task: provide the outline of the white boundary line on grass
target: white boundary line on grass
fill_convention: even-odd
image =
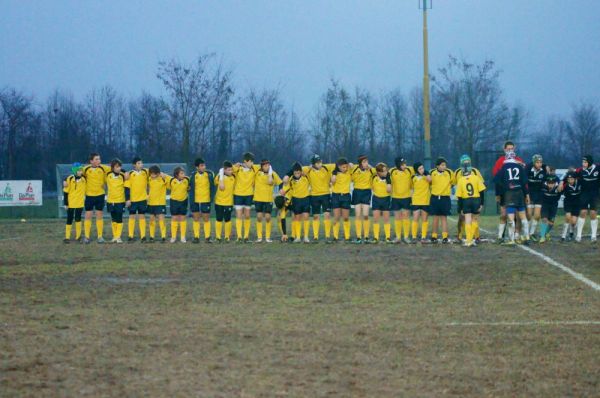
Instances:
[[[22,238],[20,237],[14,237],[10,238],[0,238],[0,241],[6,241],[15,240],[19,240]]]
[[[562,325],[571,326],[579,325],[588,326],[592,326],[596,325],[600,326],[600,321],[589,320],[573,321],[549,321],[539,320],[537,321],[511,321],[489,322],[454,322],[446,323],[445,326],[516,326],[558,326]]]
[[[583,275],[579,273],[574,271],[568,267],[545,255],[527,246],[517,245],[517,247],[527,252],[540,258],[549,264],[567,273],[579,281],[584,283],[596,291],[600,291],[600,284],[597,283],[589,279]],[[488,234],[493,235],[493,232],[482,228],[480,230]],[[449,217],[452,221],[457,222],[456,218]]]

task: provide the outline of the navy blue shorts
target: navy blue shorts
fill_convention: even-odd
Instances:
[[[385,211],[389,211],[390,209],[390,197],[381,197],[373,196],[372,199],[372,210]]]
[[[431,215],[436,216],[449,216],[451,213],[451,201],[449,196],[431,196],[430,206],[429,207]]]
[[[309,213],[310,211],[310,200],[309,196],[304,198],[292,198],[292,210],[295,215],[301,214],[304,213]]]
[[[429,213],[429,205],[412,205],[411,203],[411,210],[414,211],[420,210],[425,212]]]
[[[191,204],[190,209],[192,213],[197,213],[199,212],[205,214],[210,214],[211,210],[211,204],[210,202],[206,203],[201,203],[195,202]]]
[[[111,213],[123,213],[125,208],[125,203],[107,203],[107,211]]]
[[[254,204],[256,213],[267,213],[271,214],[273,209],[273,202],[265,202],[255,201]]]
[[[459,212],[462,212],[464,214],[479,214],[479,210],[481,203],[480,198],[465,198],[463,199],[459,199]]]
[[[85,211],[93,211],[91,210],[103,211],[104,206],[105,202],[105,195],[99,195],[97,196],[86,196],[85,199],[84,203]]]
[[[310,196],[311,211],[313,215],[319,215],[317,214],[327,213],[331,211],[331,195],[326,194],[324,195]]]
[[[406,210],[410,210],[411,208],[411,198],[401,198],[403,199],[397,198],[392,198],[391,201],[391,210],[395,211]]]
[[[569,213],[573,216],[579,216],[580,212],[580,204],[578,199],[574,201],[569,201],[565,200],[564,203],[564,211],[565,213]]]
[[[148,214],[156,216],[162,214],[162,215],[166,214],[166,206],[164,205],[148,205],[147,212]]]
[[[249,195],[245,196],[234,195],[234,206],[251,207],[253,203],[253,195]]]
[[[355,205],[369,205],[371,204],[371,200],[372,192],[370,189],[354,189],[352,195],[352,204]]]
[[[130,215],[135,214],[145,214],[147,211],[147,201],[145,200],[143,201],[131,202],[130,206],[128,209]]]
[[[558,204],[549,205],[543,204],[541,210],[541,215],[542,219],[547,219],[550,221],[554,221],[555,218],[557,213],[558,205]]]
[[[349,193],[345,194],[333,193],[331,198],[332,208],[335,209],[345,209],[349,210],[351,207],[351,197]]]
[[[531,190],[529,193],[530,198],[530,202],[529,205],[532,206],[536,206],[534,205],[540,206],[542,205],[543,197],[543,195],[541,191],[537,191]]]
[[[170,199],[170,211],[172,216],[183,216],[187,215],[188,204],[188,200],[179,201],[172,199]]]
[[[597,193],[591,192],[581,192],[580,197],[580,209],[583,210],[596,210],[598,207],[599,197]]]

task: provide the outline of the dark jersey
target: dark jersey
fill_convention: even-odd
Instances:
[[[569,185],[568,183],[564,182],[563,193],[565,203],[579,203],[579,199],[581,195],[581,185],[577,180],[574,185]]]
[[[600,165],[593,165],[587,169],[581,168],[577,169],[576,174],[581,184],[581,188],[582,192],[587,193],[597,194],[600,186]]]
[[[547,175],[547,168],[545,164],[538,170],[530,164],[525,167],[528,173],[528,188],[530,193],[536,192],[541,192]]]
[[[519,163],[515,161],[505,161],[505,162],[500,169],[494,178],[495,183],[502,193],[509,191],[522,191],[524,195],[528,195],[527,178],[524,167]]]
[[[555,184],[551,190],[545,183],[541,188],[542,196],[542,207],[549,206],[557,206],[560,198],[561,194],[558,190],[559,185]]]

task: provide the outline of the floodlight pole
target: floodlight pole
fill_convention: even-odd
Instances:
[[[423,106],[424,128],[424,165],[426,170],[430,170],[432,166],[431,161],[431,145],[430,122],[430,89],[429,78],[428,55],[428,41],[427,18],[427,9],[432,7],[432,0],[419,0],[419,4],[423,11],[423,81]]]

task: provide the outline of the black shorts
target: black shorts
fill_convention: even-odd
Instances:
[[[191,204],[190,208],[192,213],[197,213],[199,212],[205,214],[210,214],[211,210],[211,204],[210,202],[206,203],[201,203],[195,202]]]
[[[430,214],[434,216],[449,216],[451,213],[451,203],[450,196],[431,196],[431,200],[429,208],[430,208]]]
[[[337,193],[333,193],[331,197],[331,202],[333,210],[334,209],[345,209],[349,210],[351,207],[351,197],[349,193],[343,194]]]
[[[411,198],[392,198],[391,201],[391,210],[395,211],[406,210],[410,210],[411,208]]]
[[[183,216],[187,215],[188,205],[188,201],[186,200],[180,201],[172,199],[170,199],[170,212],[172,216]]]
[[[234,195],[234,206],[236,206],[251,207],[253,203],[253,195],[249,195],[245,196]]]
[[[219,222],[224,222],[222,221],[228,222],[231,220],[231,216],[233,208],[232,206],[224,206],[215,204],[215,208],[216,220]]]
[[[599,196],[597,192],[581,192],[580,197],[580,210],[595,210],[598,208]]]
[[[145,200],[143,201],[131,202],[129,209],[128,207],[129,213],[130,215],[135,214],[145,214],[147,211],[147,201]]]
[[[564,211],[565,213],[569,213],[573,216],[579,216],[580,212],[580,204],[579,200],[571,201],[566,201],[565,199],[564,204]]]
[[[311,213],[314,215],[325,213],[329,213],[331,210],[331,195],[327,194],[324,195],[310,196]]]
[[[296,215],[304,213],[309,213],[310,211],[310,200],[309,196],[304,198],[292,198],[292,203],[291,205],[293,213]]]
[[[429,213],[429,205],[412,205],[411,203],[411,210],[414,211],[421,210],[425,212]]]
[[[390,197],[381,197],[373,196],[372,199],[372,210],[385,211],[390,211]]]
[[[542,219],[547,219],[553,222],[555,218],[557,213],[558,208],[558,204],[554,204],[550,205],[543,204],[541,210],[541,215]]]
[[[352,204],[355,205],[369,205],[371,204],[371,200],[372,192],[370,189],[354,189],[352,195]]]
[[[87,196],[86,195],[84,204],[85,210],[86,211],[91,211],[93,210],[102,211],[104,207],[105,201],[105,195],[100,195],[96,196]]]
[[[509,207],[513,208],[520,209],[525,207],[525,199],[524,194],[522,190],[513,190],[511,191],[506,191],[503,196],[504,200],[503,201],[505,207]]]
[[[529,194],[530,198],[530,202],[529,205],[538,205],[538,206],[542,205],[543,197],[543,195],[541,191],[530,191]]]
[[[254,204],[256,213],[266,213],[271,214],[273,209],[273,202],[265,202],[255,201]]]
[[[463,213],[464,214],[479,214],[479,210],[481,203],[481,199],[479,198],[466,198],[462,199],[459,199],[459,211]]]
[[[125,209],[125,203],[107,203],[107,211],[111,213],[123,213]]]
[[[147,213],[151,215],[157,216],[158,215],[162,215],[166,214],[166,206],[164,205],[148,205],[147,209]]]

